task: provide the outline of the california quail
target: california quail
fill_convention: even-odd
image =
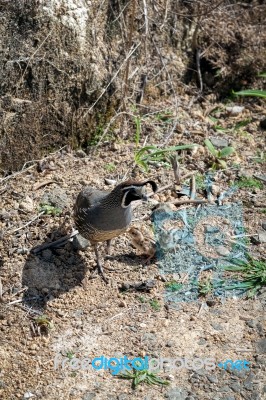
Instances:
[[[97,246],[98,242],[107,241],[107,253],[109,254],[111,238],[112,239],[125,232],[131,221],[132,215],[131,202],[137,200],[147,200],[144,188],[147,184],[151,184],[153,192],[157,192],[157,186],[155,182],[150,180],[140,182],[129,180],[119,184],[111,191],[101,191],[89,186],[83,189],[78,196],[74,208],[74,217],[75,223],[81,235],[90,241],[94,249],[96,256],[98,270],[107,283],[102,267],[100,263]]]

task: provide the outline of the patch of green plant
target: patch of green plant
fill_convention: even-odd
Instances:
[[[61,214],[62,212],[62,210],[60,208],[53,206],[49,204],[41,203],[39,206],[39,212],[44,212],[44,214],[49,215],[57,216]]]
[[[264,214],[266,214],[266,208],[265,208],[260,211]]]
[[[236,92],[232,91],[233,95],[238,96],[250,96],[257,97],[266,98],[266,92],[265,90],[251,89],[247,89],[249,90],[244,90]]]
[[[137,146],[139,146],[141,133],[141,120],[139,116],[134,116],[134,119],[136,127],[135,135],[134,139]]]
[[[169,381],[165,380],[164,380],[158,376],[157,377],[157,373],[151,372],[149,370],[145,369],[146,370],[142,370],[134,369],[134,367],[132,372],[128,371],[119,374],[118,377],[119,378],[125,379],[132,380],[132,388],[135,389],[139,384],[144,383],[148,384],[149,385],[169,385],[170,383]],[[139,362],[139,366],[141,366],[140,364]]]
[[[255,162],[260,163],[265,163],[266,161],[266,153],[262,152],[259,153],[258,151],[256,158],[255,156],[254,160]]]
[[[155,113],[155,117],[158,121],[162,121],[166,123],[171,123],[173,118],[173,113],[170,111],[164,110],[166,111],[160,112],[159,111],[156,115]]]
[[[151,307],[152,307],[154,311],[159,311],[161,308],[161,306],[159,302],[157,302],[159,301],[155,299],[151,299],[149,303]]]
[[[48,333],[54,326],[52,320],[45,314],[44,314],[35,318],[34,321],[36,325],[38,333],[41,334],[43,333],[48,334]]]
[[[171,281],[166,283],[165,286],[168,291],[172,292],[176,292],[180,290],[183,286],[182,284],[177,282],[178,281],[173,280]]]
[[[69,360],[72,360],[74,358],[75,354],[74,352],[70,350],[71,351],[67,351],[66,356]]]
[[[236,181],[236,185],[240,188],[254,188],[263,189],[263,184],[258,179],[250,177],[241,177],[237,183]]]
[[[213,283],[212,282],[211,278],[207,278],[198,282],[198,291],[200,295],[205,296],[210,293],[211,293],[214,287]]]
[[[263,73],[259,73],[258,76],[261,77],[266,78],[266,72],[261,72]]]
[[[233,265],[223,267],[223,270],[238,273],[233,277],[238,277],[239,273],[241,276],[238,282],[232,285],[224,287],[224,289],[229,290],[238,290],[236,289],[244,290],[247,294],[248,297],[253,297],[262,287],[266,285],[266,260],[256,260],[249,255],[246,255],[247,261],[240,260],[236,259],[232,260]]]
[[[141,303],[145,303],[146,302],[146,298],[143,296],[139,296],[138,299]]]
[[[220,169],[225,169],[227,168],[227,164],[225,160],[229,157],[235,152],[235,148],[230,146],[224,148],[220,150],[217,150],[214,146],[209,139],[205,139],[205,141],[204,142],[209,152],[214,158],[215,159],[213,163],[212,164],[211,168],[215,170]]]
[[[104,166],[105,170],[109,172],[109,173],[114,172],[116,168],[115,164],[111,162],[112,163],[108,163]]]
[[[169,162],[169,158],[170,154],[179,150],[184,150],[193,148],[196,144],[190,144],[192,145],[187,145],[173,146],[161,149],[153,145],[145,146],[135,153],[134,158],[135,163],[141,167],[147,172],[149,168],[148,167],[149,162]]]
[[[197,173],[199,174],[196,174],[195,178],[197,187],[199,189],[204,189],[205,187],[205,176],[201,174]]]

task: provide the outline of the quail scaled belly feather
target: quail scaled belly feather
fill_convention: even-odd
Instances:
[[[77,228],[82,236],[90,241],[94,249],[96,256],[98,270],[105,282],[107,282],[100,262],[97,243],[107,241],[107,253],[109,255],[111,239],[123,234],[127,229],[132,219],[132,210],[131,205],[132,201],[141,200],[147,200],[145,189],[146,185],[150,184],[154,193],[157,191],[157,184],[151,180],[141,182],[129,180],[119,184],[111,191],[102,191],[89,186],[84,188],[78,195],[74,208],[74,218]]]

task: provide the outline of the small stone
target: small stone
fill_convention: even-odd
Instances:
[[[237,105],[230,107],[226,107],[226,111],[231,115],[235,115],[234,116],[239,114],[243,112],[245,108],[246,107],[240,106],[235,106]]]
[[[65,208],[70,202],[66,193],[63,189],[59,188],[54,188],[51,192],[47,191],[44,194],[41,199],[40,204],[48,205],[52,206],[61,210]]]
[[[88,155],[81,149],[78,149],[75,154],[76,156],[76,157],[80,158],[84,158]]]
[[[219,228],[211,226],[212,225],[207,225],[205,228],[205,232],[208,233],[217,233],[219,232]]]
[[[265,354],[266,352],[266,339],[262,339],[258,341],[256,345],[257,351],[260,354]]]
[[[211,323],[211,326],[216,330],[223,330],[223,327],[219,324],[215,323]]]
[[[227,139],[215,137],[211,137],[210,140],[214,146],[218,148],[222,148],[227,147],[229,142],[228,141]]]
[[[87,248],[90,244],[90,242],[82,236],[80,234],[76,234],[78,235],[74,236],[72,244],[73,244],[73,248],[76,250],[83,250],[87,249]]]
[[[83,395],[82,400],[92,400],[96,398],[96,393],[94,392],[87,392]]]
[[[117,399],[120,400],[127,400],[128,398],[129,397],[125,394],[121,394],[117,396]]]
[[[246,324],[251,328],[255,328],[256,326],[256,321],[254,320],[250,320],[246,321]]]
[[[170,389],[165,396],[166,399],[173,400],[186,400],[188,394],[187,391],[181,388],[179,388],[175,387]]]
[[[239,393],[241,389],[241,385],[238,383],[236,382],[232,384],[231,383],[230,387],[234,392]]]
[[[119,307],[126,307],[127,305],[125,301],[121,301],[120,303],[119,301]]]
[[[216,252],[220,255],[223,256],[228,256],[230,254],[230,250],[224,246],[217,246],[216,248]]]
[[[172,347],[176,344],[175,343],[174,341],[167,341],[165,345],[167,346],[165,347]]]
[[[227,385],[223,386],[220,388],[216,390],[219,392],[227,392],[231,391],[230,387]]]
[[[26,392],[23,397],[25,399],[29,399],[33,397],[35,397],[35,395],[34,394],[30,392]]]
[[[19,204],[19,208],[24,211],[29,212],[33,211],[34,207],[34,204],[32,199],[28,196],[26,196],[26,198]]]
[[[207,375],[208,380],[212,383],[218,384],[217,383],[219,382],[217,377],[213,375],[209,375],[208,377]]]
[[[260,231],[259,233],[258,231],[258,236],[260,244],[261,243],[266,243],[266,231]]]

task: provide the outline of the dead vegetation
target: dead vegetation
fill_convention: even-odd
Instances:
[[[127,119],[125,113],[131,114],[136,109],[138,115],[157,101],[175,93],[186,92],[192,96],[192,102],[213,90],[215,97],[226,95],[231,91],[260,84],[256,75],[262,71],[265,54],[265,4],[261,1],[242,2],[228,1],[161,1],[102,2],[99,8],[97,2],[93,2],[88,9],[73,1],[73,7],[67,2],[49,2],[45,5],[35,0],[11,2],[2,0],[0,4],[2,8],[0,33],[2,38],[1,56],[0,107],[1,121],[0,130],[1,168],[3,176],[21,168],[25,162],[42,156],[65,144],[75,147],[80,146],[86,150],[107,128],[109,136],[132,137],[132,121]],[[174,96],[176,111],[179,103],[178,97]]]

